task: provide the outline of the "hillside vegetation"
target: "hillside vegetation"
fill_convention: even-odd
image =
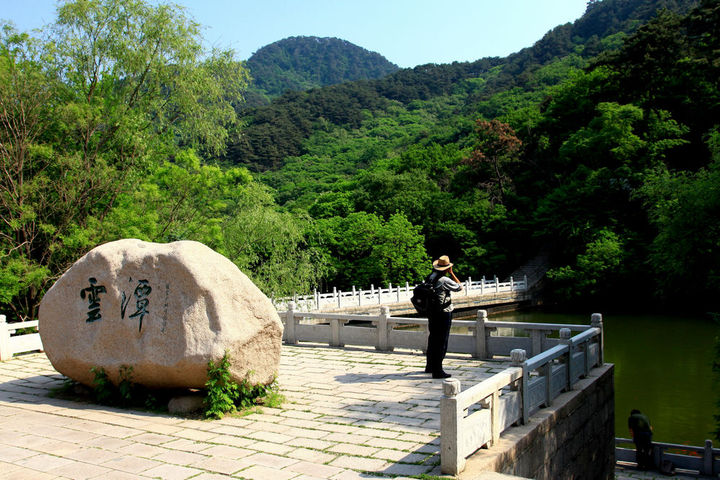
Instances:
[[[247,126],[240,141],[229,148],[226,161],[258,172],[257,178],[274,189],[277,202],[294,212],[308,212],[319,229],[315,243],[327,253],[328,284],[347,289],[350,285],[419,279],[424,271],[419,252],[394,239],[380,240],[374,234],[392,222],[399,237],[423,247],[427,258],[449,253],[464,275],[510,274],[518,265],[542,251],[551,255],[550,289],[556,302],[606,308],[693,301],[706,306],[709,292],[717,286],[718,244],[701,231],[716,228],[717,192],[711,187],[717,161],[717,2],[608,0],[589,3],[586,14],[579,21],[554,28],[534,45],[508,57],[445,65],[425,65],[398,71],[379,80],[356,82],[310,91],[285,94],[270,105],[243,113]]]
[[[715,293],[720,285],[720,152],[719,107],[720,2],[716,0],[592,0],[581,20],[554,28],[536,44],[508,57],[399,70],[376,80],[360,80],[283,94],[266,105],[242,108],[250,79],[247,69],[227,51],[204,56],[197,28],[181,11],[136,1],[63,2],[49,40],[34,38],[5,26],[0,37],[0,221],[0,304],[20,316],[33,317],[42,294],[75,259],[99,243],[127,236],[153,241],[199,240],[229,257],[269,295],[286,295],[319,289],[420,281],[434,256],[448,254],[462,278],[507,274],[540,251],[549,255],[548,300],[584,308],[669,307],[675,302],[716,310]],[[91,26],[106,25],[99,35]],[[90,51],[97,62],[86,62]]]

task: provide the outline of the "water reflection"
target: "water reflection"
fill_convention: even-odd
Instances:
[[[638,315],[604,315],[606,362],[615,364],[616,437],[628,437],[627,418],[632,408],[638,408],[649,416],[655,430],[654,439],[659,441],[703,446],[705,439],[712,439],[716,401],[720,396],[720,389],[713,381],[712,367],[714,339],[718,334],[718,326],[710,319],[680,316]],[[536,312],[514,312],[489,316],[491,320],[546,323],[590,323],[590,313],[583,315],[551,314]]]

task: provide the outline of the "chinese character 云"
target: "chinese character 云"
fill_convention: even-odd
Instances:
[[[86,322],[93,322],[101,319],[100,306],[100,299],[99,295],[102,293],[106,293],[106,288],[101,285],[97,285],[97,280],[93,276],[88,279],[90,286],[81,290],[80,295],[83,300],[87,297],[88,303],[89,302]]]

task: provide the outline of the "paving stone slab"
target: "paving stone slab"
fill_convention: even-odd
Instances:
[[[322,346],[284,346],[278,382],[286,401],[282,408],[270,408],[242,417],[227,416],[219,421],[206,421],[113,408],[46,397],[49,391],[62,383],[62,377],[54,372],[43,354],[30,355],[0,364],[0,445],[13,448],[0,448],[0,462],[8,463],[7,473],[18,472],[43,478],[94,478],[105,480],[133,478],[186,478],[209,479],[233,477],[253,479],[342,480],[409,477],[438,470],[438,421],[441,384],[422,372],[425,360],[420,352],[378,352],[373,349],[339,349]],[[466,368],[462,374],[464,388],[488,377],[484,363],[468,358],[450,360],[450,365],[478,364],[476,368]],[[95,470],[84,466],[92,464],[103,470]]]

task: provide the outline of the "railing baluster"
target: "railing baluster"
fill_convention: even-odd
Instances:
[[[10,348],[10,333],[5,315],[0,315],[0,361],[3,361],[11,359],[13,355]]]

